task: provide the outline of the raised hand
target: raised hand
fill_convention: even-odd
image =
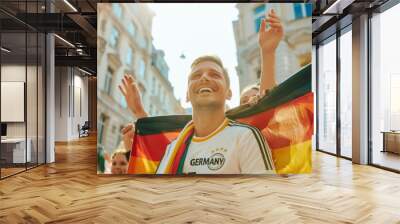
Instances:
[[[127,151],[131,151],[132,150],[133,138],[135,130],[135,125],[131,123],[128,123],[121,131],[122,136],[123,134],[123,138],[124,146]]]
[[[278,17],[273,9],[271,9],[266,16],[266,18],[262,20],[259,31],[259,45],[262,52],[266,54],[274,52],[282,38],[283,38],[284,32],[283,27],[280,21],[279,17]],[[269,25],[268,29],[265,25]]]
[[[129,108],[135,116],[137,118],[147,117],[147,113],[145,111],[142,103],[139,89],[136,81],[131,75],[125,74],[122,80],[122,83],[118,86],[126,101]]]

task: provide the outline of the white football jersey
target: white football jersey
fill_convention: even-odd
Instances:
[[[221,126],[208,136],[204,137],[199,137],[193,136],[186,155],[183,168],[183,173],[188,174],[274,174],[275,170],[271,152],[263,136],[257,128],[230,120],[226,119]],[[165,170],[174,147],[177,141],[175,140],[167,146],[167,149],[160,163],[157,173],[162,174],[161,170]]]

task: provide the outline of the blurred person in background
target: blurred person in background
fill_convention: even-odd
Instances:
[[[115,150],[111,157],[111,173],[114,174],[126,174],[127,172],[130,154],[130,151],[128,151],[124,148],[119,148]]]
[[[261,61],[261,69],[260,84],[247,86],[242,92],[240,98],[240,103],[241,105],[249,103],[252,104],[256,103],[260,98],[267,94],[272,89],[276,86],[275,67],[276,55],[276,49],[282,39],[284,34],[284,30],[279,18],[273,9],[271,9],[265,19],[263,19],[260,26],[259,35],[259,41]],[[266,25],[270,26],[267,29]]]

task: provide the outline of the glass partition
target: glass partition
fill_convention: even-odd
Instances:
[[[352,36],[351,25],[342,32],[340,39],[340,154],[345,157],[352,158]]]
[[[1,1],[0,5],[5,11],[14,13],[4,13],[4,11],[0,11],[0,45],[1,49],[0,64],[0,88],[1,102],[0,109],[1,133],[0,156],[0,177],[1,179],[37,166],[37,165],[45,163],[45,68],[45,61],[46,57],[45,46],[46,42],[44,34],[16,18],[22,18],[27,13],[39,13],[43,12],[44,1]]]
[[[2,134],[0,147],[2,164],[1,169],[1,175],[4,177],[26,170],[26,162],[31,162],[31,153],[27,140],[26,110],[27,68],[27,37],[25,32],[2,32],[1,37],[1,91],[1,116]]]
[[[371,96],[370,100],[371,106],[370,118],[371,122],[371,138],[372,144],[371,155],[371,160],[372,164],[400,171],[400,102],[399,98],[400,94],[400,64],[398,60],[398,54],[400,47],[398,41],[400,37],[400,33],[392,27],[397,27],[397,24],[400,19],[400,6],[399,4],[381,13],[374,15],[371,20],[372,37],[371,56],[372,61],[371,82]]]
[[[336,36],[333,36],[325,42],[319,45],[318,50],[318,112],[318,149],[327,152],[336,154],[336,92],[336,44]]]

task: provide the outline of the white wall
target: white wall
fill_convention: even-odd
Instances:
[[[78,124],[82,126],[88,119],[88,78],[81,75],[84,75],[77,69],[69,67],[56,67],[55,98],[55,141],[67,141],[79,138],[78,128]],[[80,114],[80,109],[82,110]]]

